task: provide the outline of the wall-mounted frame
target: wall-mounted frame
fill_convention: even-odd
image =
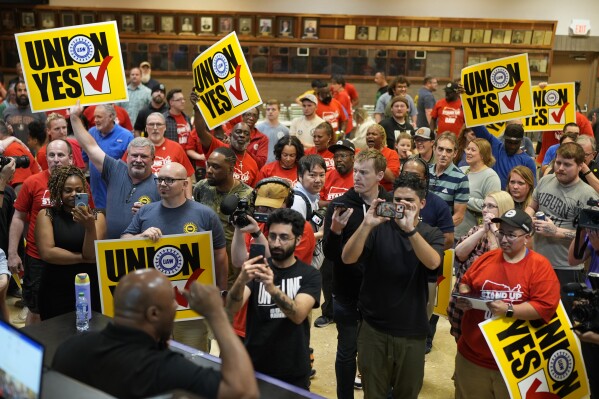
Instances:
[[[156,29],[155,16],[151,14],[141,14],[140,19],[140,28],[141,32],[146,33],[155,33]]]
[[[239,17],[238,22],[238,34],[248,36],[253,35],[253,18],[251,17]]]
[[[160,33],[163,34],[167,34],[171,35],[175,33],[175,16],[173,15],[162,15],[160,18]]]
[[[318,19],[314,18],[305,18],[303,21],[303,34],[302,38],[307,39],[318,39]]]
[[[229,33],[234,30],[233,23],[233,19],[234,18],[226,16],[228,17],[219,17],[219,23],[218,34],[221,35],[225,35]]]
[[[214,18],[210,16],[202,16],[200,19],[200,35],[213,35],[214,33]]]
[[[309,48],[299,47],[301,48],[297,48],[297,56],[304,57],[308,57],[310,53]]]
[[[257,31],[259,35],[264,37],[268,37],[272,36],[273,26],[273,19],[271,18],[265,18],[262,17],[258,18],[258,26]]]
[[[136,31],[136,26],[135,15],[133,14],[125,14],[121,15],[121,25],[120,29],[124,32],[132,32]]]
[[[34,29],[35,27],[35,15],[33,11],[23,11],[21,14],[21,27],[24,29]]]
[[[115,15],[116,14],[110,13],[100,13],[98,17],[98,21],[101,22],[115,21],[116,20]]]
[[[57,24],[56,23],[56,14],[53,12],[41,12],[39,16],[40,20],[39,26],[43,29],[48,29],[55,28]]]
[[[84,12],[80,14],[80,18],[81,24],[91,24],[96,22],[95,14],[91,12]]]
[[[62,27],[66,27],[75,25],[75,14],[71,12],[63,12],[60,17],[61,19],[61,25]]]
[[[278,36],[284,38],[293,38],[294,36],[294,19],[292,18],[283,17],[278,19]]]
[[[15,23],[15,14],[13,10],[2,10],[0,13],[0,17],[1,25],[2,29],[7,30],[13,30],[16,28]]]
[[[179,34],[182,35],[195,35],[195,21],[193,17],[189,15],[182,15],[184,16],[179,16]]]

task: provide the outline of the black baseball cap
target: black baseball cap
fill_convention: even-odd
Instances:
[[[507,211],[500,217],[492,219],[492,222],[497,223],[502,222],[506,223],[511,226],[521,229],[530,234],[533,231],[532,226],[532,220],[530,216],[525,212],[519,209],[512,209]]]
[[[344,139],[346,140],[340,140],[338,141],[334,144],[328,147],[328,150],[333,153],[338,150],[340,149],[344,149],[349,150],[354,153],[355,153],[355,146],[350,140]]]

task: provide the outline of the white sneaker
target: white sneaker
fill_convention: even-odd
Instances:
[[[28,313],[29,312],[28,307],[24,307],[19,313],[13,322],[16,323],[25,323]]]
[[[355,379],[354,384],[354,389],[359,390],[361,390],[363,386],[362,383],[361,378],[361,374],[358,374]]]

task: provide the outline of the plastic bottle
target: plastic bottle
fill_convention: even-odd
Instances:
[[[89,329],[88,309],[89,309],[88,303],[85,296],[82,291],[77,299],[76,306],[76,327],[79,332],[86,331]]]
[[[88,306],[88,319],[92,318],[91,306],[90,287],[90,281],[89,277],[87,273],[80,273],[75,276],[75,301],[77,301],[80,293],[83,292],[86,298]]]

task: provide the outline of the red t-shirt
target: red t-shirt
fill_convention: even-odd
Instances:
[[[70,144],[72,148],[73,156],[73,164],[77,167],[81,169],[85,169],[85,163],[82,157],[82,151],[79,143],[76,139],[69,137],[65,138]],[[44,145],[38,152],[36,156],[37,161],[42,169],[43,170],[48,170],[47,155],[47,145]]]
[[[260,182],[262,179],[270,177],[279,177],[288,180],[292,188],[298,180],[297,171],[297,163],[293,168],[289,169],[285,169],[280,166],[280,162],[278,160],[267,164],[261,169],[257,177],[257,182]]]
[[[125,109],[115,104],[113,104],[116,114],[115,123],[119,124],[122,127],[132,132],[133,130],[133,126],[130,119],[129,115]],[[90,127],[94,126],[94,113],[96,106],[92,105],[86,108],[83,113],[84,116],[87,120]]]
[[[236,163],[234,169],[234,178],[243,182],[252,187],[256,184],[259,171],[259,169],[253,157],[246,151],[241,159],[236,153]],[[223,142],[214,137],[213,137],[211,145],[205,154],[207,160],[216,147],[230,147],[230,145]]]
[[[358,94],[356,89],[354,85],[346,82],[345,86],[344,87],[345,90],[352,101],[357,100],[358,100]]]
[[[516,304],[527,302],[534,307],[541,317],[546,322],[552,319],[560,300],[560,284],[550,262],[543,256],[529,249],[527,254],[520,262],[513,264],[504,261],[502,249],[496,249],[480,256],[468,270],[460,282],[467,285],[471,288],[471,295],[478,296],[488,299],[494,299],[503,298],[504,301]],[[473,309],[465,312],[462,321],[462,334],[458,342],[458,351],[468,360],[479,366],[497,370],[498,367],[478,324],[492,316],[491,312]]]
[[[27,243],[26,248],[26,253],[36,259],[40,259],[35,240],[35,227],[37,216],[40,210],[51,206],[50,197],[50,193],[48,189],[48,184],[50,176],[49,169],[32,176],[25,180],[18,195],[14,205],[15,209],[26,214],[26,219],[29,224],[28,230],[26,236]],[[87,185],[87,190],[90,194],[89,199],[89,204],[91,208],[95,208],[89,185]]]
[[[555,137],[554,131],[545,131],[542,135],[541,149],[539,154],[537,157],[537,163],[541,164],[544,159],[545,154],[549,147],[555,144],[557,144],[560,142]],[[587,117],[580,113],[581,112],[576,112],[576,123],[578,126],[581,134],[589,136],[594,138],[594,133],[590,122]]]
[[[384,146],[381,150],[382,155],[386,158],[387,162],[387,168],[391,170],[395,177],[399,176],[400,163],[398,154],[396,151]],[[388,191],[392,191],[393,187],[393,182],[381,181],[381,185]]]
[[[318,151],[317,152],[316,147],[312,147],[305,150],[305,155],[313,155],[317,154],[321,156],[324,160],[326,165],[326,171],[329,171],[334,169],[335,168],[334,159],[334,154],[326,148],[324,151]]]
[[[353,117],[353,113],[351,99],[346,91],[340,92],[335,92],[333,98],[339,102],[347,113],[347,121],[346,132],[351,132],[353,128],[353,123],[352,121]]]
[[[27,178],[40,172],[41,172],[41,168],[33,156],[31,152],[18,142],[13,142],[4,150],[3,156],[9,157],[20,156],[27,156],[29,160],[29,168],[16,168],[13,177],[9,183],[13,187],[24,182]]]
[[[175,120],[177,127],[178,140],[178,144],[185,146],[188,142],[191,131],[191,127],[183,114],[176,115],[170,114]]]
[[[331,201],[340,196],[346,193],[350,188],[354,186],[353,172],[351,171],[343,176],[335,169],[326,172],[325,182],[323,188],[320,193],[320,199],[324,201]]]
[[[436,119],[437,127],[439,134],[449,131],[453,132],[457,137],[459,134],[461,129],[465,122],[464,117],[464,113],[462,107],[461,98],[451,102],[449,102],[444,98],[436,102],[431,114],[431,117]]]
[[[254,159],[259,168],[262,168],[266,163],[268,156],[268,149],[269,141],[268,137],[259,131],[254,127],[251,132],[250,137],[250,142],[247,148],[247,151]]]
[[[171,140],[165,138],[163,144],[159,146],[155,146],[155,157],[152,166],[152,173],[157,174],[163,166],[170,163],[175,162],[182,164],[185,167],[188,177],[194,174],[194,169],[182,146]],[[126,162],[128,153],[127,150],[121,159]]]
[[[294,254],[297,259],[308,265],[311,265],[316,242],[312,228],[309,222],[305,222],[304,231],[299,243],[296,247]],[[245,337],[247,308],[247,301],[240,310],[234,315],[233,324],[233,328],[238,336]],[[253,239],[249,234],[245,234],[245,238],[246,248],[248,252]],[[266,235],[268,235],[265,224],[263,223],[258,223],[261,231]]]
[[[205,155],[202,145],[195,129],[191,130],[187,143],[182,145],[185,151],[190,150],[195,150],[197,153]],[[202,168],[206,168],[206,161],[194,160],[195,166]]]
[[[343,107],[338,101],[333,98],[329,104],[327,105],[319,101],[318,106],[317,104],[316,114],[323,119],[331,124],[333,131],[339,130],[341,123],[348,119],[343,111]]]

